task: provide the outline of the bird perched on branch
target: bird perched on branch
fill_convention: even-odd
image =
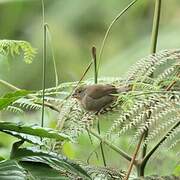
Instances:
[[[73,94],[72,93],[72,97],[77,99],[80,103],[83,108],[88,111],[92,111],[97,112],[108,107],[111,104],[117,99],[117,96],[113,96],[113,94],[117,94],[122,92],[126,92],[131,90],[131,87],[127,86],[123,86],[116,88],[115,86],[107,84],[108,85],[95,84],[93,85],[81,86],[77,88]]]

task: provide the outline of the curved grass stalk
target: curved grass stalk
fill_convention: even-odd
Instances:
[[[100,62],[101,61],[102,55],[105,45],[107,39],[111,29],[112,29],[112,27],[121,16],[126,13],[129,8],[135,4],[138,0],[134,0],[125,8],[113,19],[108,28],[106,32],[103,40],[101,45],[98,59],[97,72],[98,74],[99,70]]]

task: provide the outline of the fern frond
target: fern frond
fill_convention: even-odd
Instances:
[[[71,135],[72,138],[76,138],[81,133],[92,125],[92,118],[93,120],[95,118],[95,114],[90,112],[85,112],[79,105],[75,100],[69,99],[64,105],[61,109],[58,120],[58,124],[57,129],[62,129],[63,132],[67,134]]]
[[[175,63],[176,64],[172,65],[166,69],[161,73],[160,73],[156,79],[155,78],[155,83],[153,84],[157,85],[162,81],[163,81],[167,78],[169,78],[172,74],[176,72],[177,68],[177,64]]]
[[[176,140],[168,147],[167,151],[169,151],[173,149],[179,144],[180,144],[180,138]]]
[[[161,145],[161,146],[165,146],[169,143],[167,142],[172,142],[173,139],[177,137],[178,135],[178,139],[176,140],[180,139],[179,135],[180,133],[180,126],[178,126],[178,127],[174,129],[170,132],[168,134],[166,139]],[[173,145],[172,143],[170,144]]]
[[[63,105],[61,105],[56,129],[66,134],[72,138],[75,142],[77,138],[77,137],[91,126],[93,125],[93,121],[95,118],[95,114],[90,112],[86,112],[82,109],[80,107],[76,101],[72,99],[69,99],[65,101]],[[62,146],[62,141],[57,141],[53,143],[53,150],[57,151],[58,152]]]
[[[180,58],[180,50],[178,49],[174,50],[164,50],[152,55],[150,55],[144,58],[139,60],[129,71],[127,74],[127,79],[133,79],[139,76],[146,74],[146,76],[150,75],[155,69],[155,67],[160,65],[168,61],[169,60],[175,60]]]
[[[151,140],[157,137],[158,137],[159,133],[161,133],[169,127],[174,123],[175,123],[179,120],[178,119],[174,117],[172,118],[167,121],[162,123],[157,127],[156,126],[154,130],[154,127],[153,129],[149,134],[147,138],[145,139],[144,144],[148,144]]]
[[[167,107],[166,109],[162,110],[154,115],[153,117],[152,115],[150,119],[147,119],[147,121],[142,123],[138,128],[138,129],[135,134],[133,139],[135,139],[135,140],[145,131],[149,128],[155,123],[156,123],[162,119],[167,117],[177,112],[177,109],[172,107]]]
[[[9,106],[5,109],[3,110],[8,111],[15,113],[20,113],[21,114],[25,112],[21,109],[17,107],[13,106]]]
[[[131,85],[133,86],[132,91],[120,94],[116,94],[117,100],[115,103],[118,112],[111,126],[106,134],[106,137],[110,137],[114,133],[120,135],[129,131],[135,130],[134,139],[137,139],[142,133],[148,129],[148,135],[145,142],[145,145],[158,136],[162,137],[164,132],[179,118],[178,109],[180,105],[180,94],[178,88],[179,72],[180,49],[175,50],[168,50],[162,51],[144,58],[137,63],[128,74],[127,78],[106,78],[98,79],[101,84],[112,84],[118,87],[123,84]],[[46,89],[46,99],[52,101],[57,98],[60,98],[61,105],[57,128],[58,129],[75,138],[81,133],[92,125],[94,120],[102,116],[97,116],[93,113],[85,112],[74,100],[70,98],[62,100],[62,96],[67,97],[77,85],[79,82],[71,82],[67,83],[62,83],[57,87]],[[94,84],[93,79],[89,79],[81,82],[83,85]],[[152,77],[148,77],[152,73],[156,74]],[[37,95],[41,95],[41,91],[39,91]],[[168,66],[164,66],[167,62],[168,62]],[[172,87],[167,90],[170,85]],[[163,70],[161,67],[163,65]]]
[[[32,101],[34,100],[23,98],[22,98],[18,100],[13,103],[13,105],[15,105],[19,107],[20,108],[26,109],[29,110],[37,110],[41,109],[41,105],[36,104]]]
[[[33,48],[32,47],[29,42],[25,41],[11,40],[0,40],[0,54],[4,56],[8,56],[10,54],[12,56],[16,55],[20,55],[21,50],[23,53],[24,61],[29,64],[30,63],[31,63],[36,53],[36,50]]]

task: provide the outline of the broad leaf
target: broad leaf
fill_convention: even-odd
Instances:
[[[4,161],[0,162],[0,179],[5,180],[5,179],[8,180],[13,180],[11,179],[18,180],[25,180],[26,174],[25,170],[20,166],[18,165],[17,161],[11,160],[6,160],[8,161]]]
[[[43,144],[40,139],[39,137],[34,136],[22,133],[20,133],[12,131],[6,130],[1,131],[7,134],[11,135],[18,138],[19,139],[21,139],[28,142],[32,144],[39,145],[41,145],[42,147]]]
[[[0,121],[0,131],[2,131],[6,133],[6,131],[10,132],[11,131],[15,132],[22,133],[35,136],[42,137],[51,138],[59,140],[70,140],[70,139],[67,135],[60,133],[59,132],[49,128],[44,128],[37,126],[29,126],[23,125],[19,123],[15,123],[7,122]]]
[[[54,169],[47,165],[42,163],[24,162],[20,162],[19,164],[25,168],[27,172],[27,179],[34,180],[69,180],[69,177],[68,177],[64,174],[55,169]]]
[[[67,180],[70,179],[65,176],[60,174],[60,172],[56,170],[45,164],[39,163],[24,162],[18,163],[18,161],[12,160],[5,160],[7,161],[0,162],[0,179],[3,180],[13,180],[11,179],[18,180],[32,180],[37,179],[41,180],[45,179],[50,180]]]
[[[43,152],[39,150],[33,149],[35,150],[24,148],[18,148],[13,154],[13,159],[15,159],[22,163],[22,166],[24,162],[35,163],[39,164],[39,163],[47,165],[56,170],[61,171],[67,171],[70,173],[74,173],[86,179],[91,179],[90,177],[84,169],[83,169],[77,164],[67,159],[66,157],[60,156],[59,155],[55,153]]]

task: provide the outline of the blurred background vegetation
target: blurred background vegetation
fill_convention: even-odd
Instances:
[[[106,30],[112,20],[131,0],[112,1],[108,0],[99,1],[95,0],[87,1],[89,0],[45,0],[45,20],[49,25],[51,32],[53,48],[58,70],[59,81],[63,82],[79,80],[85,68],[91,60],[91,55],[90,50],[93,44],[99,49]],[[35,90],[41,89],[42,84],[42,13],[41,0],[0,0],[0,39],[6,39],[25,40],[30,42],[34,48],[36,48],[38,53],[32,64],[28,65],[21,61],[21,57],[11,57],[7,58],[0,56],[0,78],[9,82],[20,88]],[[154,5],[154,1],[139,0],[114,26],[107,41],[102,58],[99,76],[110,76],[117,77],[122,76],[135,61],[149,54],[150,48],[150,41],[153,15]],[[160,26],[158,42],[158,50],[170,48],[180,48],[180,43],[179,37],[180,29],[180,0],[163,0]],[[148,174],[152,174],[156,172],[160,174],[169,174],[173,172],[176,165],[176,156],[173,151],[168,154],[161,152],[163,155],[161,158],[157,156],[152,159],[148,169]],[[77,145],[67,144],[64,147],[65,154],[74,159],[85,159],[93,149],[88,142],[88,137],[85,135],[80,137],[79,141]],[[52,57],[50,47],[48,44],[47,81],[47,87],[55,86],[55,80]],[[27,123],[28,121],[39,123],[34,119],[40,119],[39,113],[17,117],[1,114],[0,120],[11,119],[17,121],[23,120]],[[5,138],[0,138],[0,154],[8,157],[8,151],[12,141],[13,140],[0,133],[0,136]],[[106,153],[108,157],[108,163],[113,167],[122,168],[123,160],[113,153],[107,148]],[[56,123],[56,116],[47,112],[46,115],[48,121],[48,125],[54,127]],[[124,149],[128,148],[127,140],[128,136],[119,141]],[[2,94],[7,90],[0,86],[0,93]],[[101,164],[95,157],[90,161]],[[162,169],[156,168],[160,165],[155,163],[161,161]],[[92,77],[94,72],[90,71],[87,77]],[[108,121],[103,125],[108,127]],[[163,162],[169,162],[168,164]]]

